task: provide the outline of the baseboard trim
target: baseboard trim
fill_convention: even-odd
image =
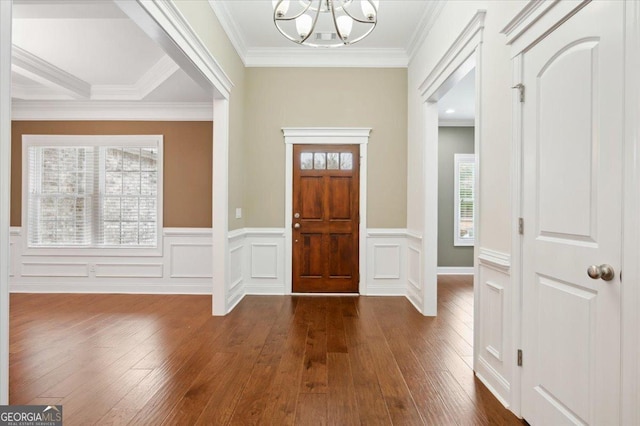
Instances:
[[[474,267],[470,267],[437,267],[437,275],[474,275]]]

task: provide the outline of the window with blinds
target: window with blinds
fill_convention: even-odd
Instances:
[[[154,135],[132,136],[88,136],[24,135],[23,140],[23,155],[26,160],[22,186],[26,189],[25,211],[23,216],[29,248],[73,247],[78,248],[158,248],[162,224],[162,137]]]
[[[475,208],[474,204],[475,184],[475,154],[454,154],[454,168],[455,172],[454,183],[455,197],[454,216],[454,246],[469,246],[474,245],[474,212]]]

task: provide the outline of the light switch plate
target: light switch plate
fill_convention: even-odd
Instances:
[[[238,219],[240,219],[242,216],[242,209],[240,208],[236,208],[235,218]]]

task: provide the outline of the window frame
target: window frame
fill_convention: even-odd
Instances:
[[[475,175],[476,171],[475,154],[454,154],[454,246],[475,246],[476,215],[475,194],[477,189],[475,186]],[[460,228],[460,164],[472,164],[474,176],[472,180],[473,194],[473,222],[474,238],[461,238],[459,234]]]
[[[42,135],[24,134],[22,138],[22,189],[21,200],[22,206],[21,219],[23,255],[34,256],[162,256],[163,250],[163,135]],[[28,238],[29,214],[28,208],[29,184],[29,160],[28,149],[33,146],[90,146],[94,147],[117,146],[131,148],[156,147],[158,151],[157,166],[157,202],[156,247],[147,246],[141,247],[132,246],[110,247],[82,247],[74,246],[30,247]],[[104,172],[101,167],[96,172],[102,176]],[[101,177],[100,186],[104,185]]]

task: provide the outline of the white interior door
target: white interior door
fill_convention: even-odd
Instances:
[[[523,373],[522,413],[531,425],[593,424],[598,425],[619,425],[620,378],[620,289],[622,192],[623,58],[624,1],[597,1],[589,4],[523,54],[523,81],[526,91],[523,113],[524,194],[523,209],[525,224],[523,247]],[[588,266],[610,264],[615,271],[611,280],[589,278],[587,272]]]

